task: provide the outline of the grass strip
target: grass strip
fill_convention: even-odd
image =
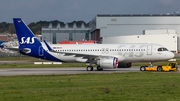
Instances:
[[[0,68],[45,68],[56,67],[60,68],[58,67],[86,67],[88,66],[84,63],[70,63],[56,64],[35,64],[31,63],[23,64],[16,64],[12,63],[14,64],[0,64]],[[93,66],[95,66],[94,64]]]
[[[180,81],[179,83],[180,73],[160,73],[142,72],[140,73],[122,73],[100,74],[77,74],[47,75],[43,75],[21,76],[0,76],[0,100],[3,101],[9,100],[7,101],[73,101],[90,101],[94,100],[107,101],[111,100],[112,101],[140,101],[179,101],[180,97]]]

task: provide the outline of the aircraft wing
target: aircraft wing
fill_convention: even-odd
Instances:
[[[85,54],[81,53],[77,53],[63,52],[59,52],[52,50],[51,52],[59,53],[64,55],[65,56],[74,55],[76,57],[80,57],[78,58],[92,60],[102,58],[114,57],[118,58],[119,61],[124,60],[124,57],[120,56],[108,55],[101,55],[91,54],[83,53]]]

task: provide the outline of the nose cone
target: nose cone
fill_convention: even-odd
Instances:
[[[175,53],[169,52],[170,53],[166,56],[170,59],[174,58],[175,55],[173,54]]]

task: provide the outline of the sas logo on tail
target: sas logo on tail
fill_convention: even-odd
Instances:
[[[21,40],[22,41],[18,43],[23,44],[34,44],[35,40],[34,42],[35,37],[30,38],[32,37],[29,37],[25,38],[27,37],[22,37]]]

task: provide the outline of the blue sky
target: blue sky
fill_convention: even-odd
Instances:
[[[88,22],[94,18],[97,14],[164,14],[168,13],[172,14],[175,12],[180,12],[180,0],[1,0],[0,5],[0,22],[4,22],[3,21],[11,23],[13,22],[12,18],[16,17],[21,18],[27,23],[40,21],[40,20],[44,21],[44,20],[48,21],[57,20],[65,22],[69,22],[81,20]]]

